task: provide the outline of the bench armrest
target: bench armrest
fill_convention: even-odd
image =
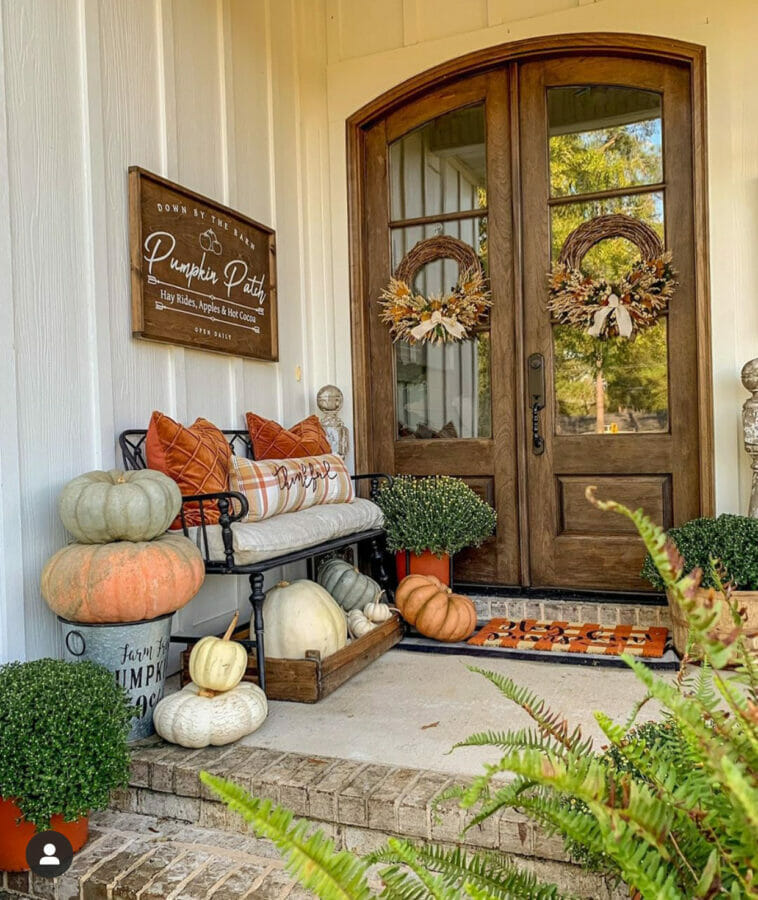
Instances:
[[[351,478],[356,484],[361,481],[368,480],[370,483],[370,499],[376,503],[381,482],[384,481],[391,485],[393,480],[391,476],[383,473],[370,473],[368,474],[360,474],[352,475]]]
[[[248,500],[243,493],[232,491],[183,496],[180,514],[184,535],[189,537],[189,531],[186,522],[185,503],[195,503],[199,506],[200,524],[205,561],[210,562],[210,555],[206,527],[207,526],[205,504],[212,504],[218,507],[219,515],[219,524],[221,528],[225,560],[227,567],[234,567],[234,555],[232,525],[241,520],[247,515],[249,508]],[[239,504],[239,509],[235,513],[235,504]]]

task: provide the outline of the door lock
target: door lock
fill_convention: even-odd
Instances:
[[[545,387],[544,358],[542,354],[534,353],[527,358],[527,387],[532,420],[532,452],[536,455],[542,455],[545,450],[545,442],[540,433],[540,422],[539,413],[545,406]]]

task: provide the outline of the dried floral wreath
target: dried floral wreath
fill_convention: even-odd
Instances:
[[[559,257],[550,274],[548,308],[558,322],[579,328],[592,337],[603,339],[619,336],[629,338],[654,324],[677,288],[676,272],[671,263],[671,254],[665,252],[659,237],[647,224],[626,215],[615,214],[595,218],[581,225],[567,237]],[[639,247],[642,257],[616,285],[603,278],[594,279],[582,273],[580,266],[585,253],[599,241],[614,237],[624,237]]]
[[[472,248],[458,239],[448,236],[437,236],[417,243],[404,257],[390,282],[380,295],[381,321],[389,326],[394,341],[444,343],[466,340],[472,328],[484,323],[491,301],[479,260]],[[439,259],[451,258],[459,264],[458,281],[449,296],[432,295],[428,297],[414,293],[411,286],[416,273],[422,266]]]

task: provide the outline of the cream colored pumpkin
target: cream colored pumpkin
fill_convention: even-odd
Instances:
[[[95,470],[76,477],[64,487],[59,499],[58,509],[63,524],[79,543],[100,544],[118,541],[149,541],[166,531],[178,514],[181,506],[181,493],[175,481],[159,471],[145,469],[133,471],[110,470],[104,471]]]
[[[392,611],[388,604],[380,602],[367,603],[363,610],[364,615],[373,623],[381,623],[389,620],[392,616]]]
[[[232,689],[211,697],[201,696],[199,686],[191,682],[181,690],[162,699],[155,708],[153,720],[157,733],[167,741],[187,748],[202,748],[210,745],[219,746],[232,743],[257,730],[266,719],[268,709],[265,693],[255,684],[244,681]]]
[[[265,656],[273,658],[292,659],[304,658],[307,651],[318,651],[323,658],[331,655],[347,644],[347,629],[345,615],[336,602],[324,588],[314,582],[303,579],[291,583],[282,582],[267,592],[263,607]]]
[[[348,630],[351,636],[356,639],[361,637],[368,633],[378,626],[372,621],[362,611],[356,608],[347,613],[347,624]]]
[[[222,692],[230,690],[240,683],[247,667],[247,651],[239,642],[230,640],[239,619],[239,615],[237,611],[222,639],[212,635],[204,637],[194,645],[189,657],[189,671],[192,681],[201,688],[201,694],[210,695],[214,692]]]

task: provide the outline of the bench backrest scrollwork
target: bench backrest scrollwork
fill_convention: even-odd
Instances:
[[[147,468],[145,452],[145,442],[147,430],[135,430],[123,431],[119,437],[119,444],[125,469],[132,470]],[[222,431],[235,455],[255,459],[252,444],[248,430],[240,430],[224,429]]]

